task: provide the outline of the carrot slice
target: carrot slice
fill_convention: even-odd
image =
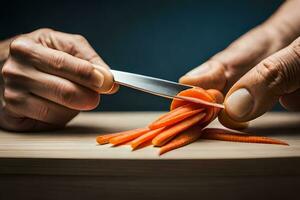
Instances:
[[[181,113],[177,112],[178,113],[177,115],[165,117],[161,119],[159,119],[155,121],[151,124],[149,126],[150,129],[155,129],[167,126],[170,126],[175,124],[187,118],[197,114],[198,113],[202,112],[204,109],[205,108],[194,109],[188,110],[183,108],[181,111]],[[191,104],[190,108],[193,108]],[[181,108],[181,107],[177,108],[174,110]]]
[[[127,134],[125,133],[129,131],[125,131],[123,132],[108,134],[104,134],[96,137],[96,139],[97,143],[102,145],[105,144],[109,143],[110,142],[108,141],[114,137],[119,136],[123,134]]]
[[[177,96],[189,97],[196,98],[209,102],[213,102],[213,100],[211,96],[205,90],[201,88],[196,87],[194,88],[188,89],[180,92],[180,93],[177,94]],[[177,99],[173,99],[172,104],[171,102],[170,110],[174,110],[176,108],[184,105],[190,103],[187,101],[185,101]],[[202,103],[201,105],[203,106]]]
[[[176,109],[169,111],[169,112],[162,115],[157,119],[154,122],[162,120],[176,116],[186,112],[200,108],[200,106],[196,105],[193,103],[188,103],[190,104],[186,104],[182,106],[176,108]]]
[[[165,153],[174,149],[179,148],[186,145],[191,143],[195,141],[200,137],[202,133],[201,131],[201,127],[195,126],[193,126],[179,135],[167,144],[162,147],[159,152],[159,155],[161,155]]]
[[[150,130],[149,128],[138,128],[140,129],[136,129],[127,131],[127,133],[120,135],[116,137],[111,138],[108,142],[114,145],[118,145],[124,143],[125,143],[138,137],[144,134]]]
[[[236,133],[228,130],[215,128],[208,128],[203,130],[203,134],[200,138],[216,140],[229,141],[235,142],[254,143],[274,144],[283,145],[288,145],[287,143],[283,141],[265,137],[261,136],[255,136],[247,134]]]
[[[170,127],[163,131],[151,141],[154,146],[161,146],[163,145],[181,132],[198,123],[204,118],[206,114],[204,113],[200,113],[196,115],[188,118]]]
[[[141,146],[141,144],[146,143],[144,142],[150,141],[155,137],[162,132],[164,128],[158,128],[160,129],[152,130],[144,134],[133,140],[130,144],[132,148],[132,149],[136,149],[136,148]]]

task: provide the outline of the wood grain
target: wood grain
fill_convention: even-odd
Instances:
[[[64,130],[40,133],[15,133],[0,131],[0,199],[100,199],[128,199],[185,199],[189,198],[216,199],[277,199],[296,198],[300,182],[300,115],[296,113],[269,113],[251,123],[251,127],[246,131],[254,134],[263,135],[287,141],[291,146],[237,143],[203,140],[159,157],[156,148],[150,147],[132,152],[127,146],[116,148],[96,145],[95,138],[98,134],[130,129],[144,126],[161,114],[156,112],[129,113],[82,113]],[[220,127],[219,123],[215,121],[211,126]]]

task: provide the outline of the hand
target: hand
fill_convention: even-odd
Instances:
[[[79,35],[68,34],[48,29],[41,29],[31,33],[22,35],[13,40],[10,45],[10,53],[2,69],[2,76],[4,80],[4,85],[3,104],[0,108],[0,127],[8,130],[19,131],[29,131],[50,129],[64,126],[68,122],[80,112],[78,111],[94,109],[99,103],[100,98],[98,93],[112,93],[116,91],[118,87],[114,84],[112,75],[108,69],[109,68],[89,44],[85,38]]]
[[[208,61],[188,73],[180,79],[181,83],[189,84],[199,86],[206,88],[215,88],[227,93],[225,100],[225,112],[222,113],[221,123],[230,128],[235,128],[232,124],[228,123],[228,119],[239,122],[246,122],[255,118],[261,115],[267,111],[279,100],[284,107],[289,110],[300,110],[300,38],[297,39],[300,33],[300,13],[295,11],[295,4],[300,5],[300,1],[290,1],[280,8],[278,12],[263,24],[252,30],[230,45],[228,48],[214,56]],[[296,40],[289,44],[295,38]]]

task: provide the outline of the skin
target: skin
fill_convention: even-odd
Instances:
[[[226,95],[225,102],[226,109],[222,114],[223,124],[231,128],[236,128],[227,121],[246,122],[251,120],[260,116],[270,109],[278,100],[283,107],[290,111],[300,111],[300,50],[300,14],[299,10],[300,4],[300,0],[291,0],[284,3],[270,18],[260,25],[239,38],[224,50],[213,56],[206,62],[199,66],[180,78],[181,83],[203,87],[207,89],[212,88],[220,90]],[[249,93],[251,98],[243,99],[239,95],[234,99],[236,104],[233,106],[231,95],[237,91],[242,91],[238,89],[243,89]]]
[[[12,131],[37,131],[53,129],[62,127],[78,114],[80,111],[93,109],[99,104],[100,98],[100,94],[117,92],[118,86],[113,83],[113,77],[109,70],[108,66],[94,50],[83,36],[63,33],[49,29],[40,29],[30,33],[21,35],[1,43],[0,48],[0,58],[2,62],[2,79],[0,87],[2,92],[0,112],[0,127]]]

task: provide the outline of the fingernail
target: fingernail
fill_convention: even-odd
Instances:
[[[190,71],[186,74],[184,75],[187,76],[197,76],[202,74],[208,71],[210,67],[208,66],[210,65],[204,64],[201,65]]]
[[[251,112],[254,104],[254,100],[252,96],[247,89],[243,88],[241,88],[232,93],[227,99],[225,103],[226,111],[229,116],[233,119],[241,119]]]
[[[104,78],[103,74],[96,69],[93,70],[94,78],[94,85],[96,88],[100,88],[102,87],[104,82]]]

